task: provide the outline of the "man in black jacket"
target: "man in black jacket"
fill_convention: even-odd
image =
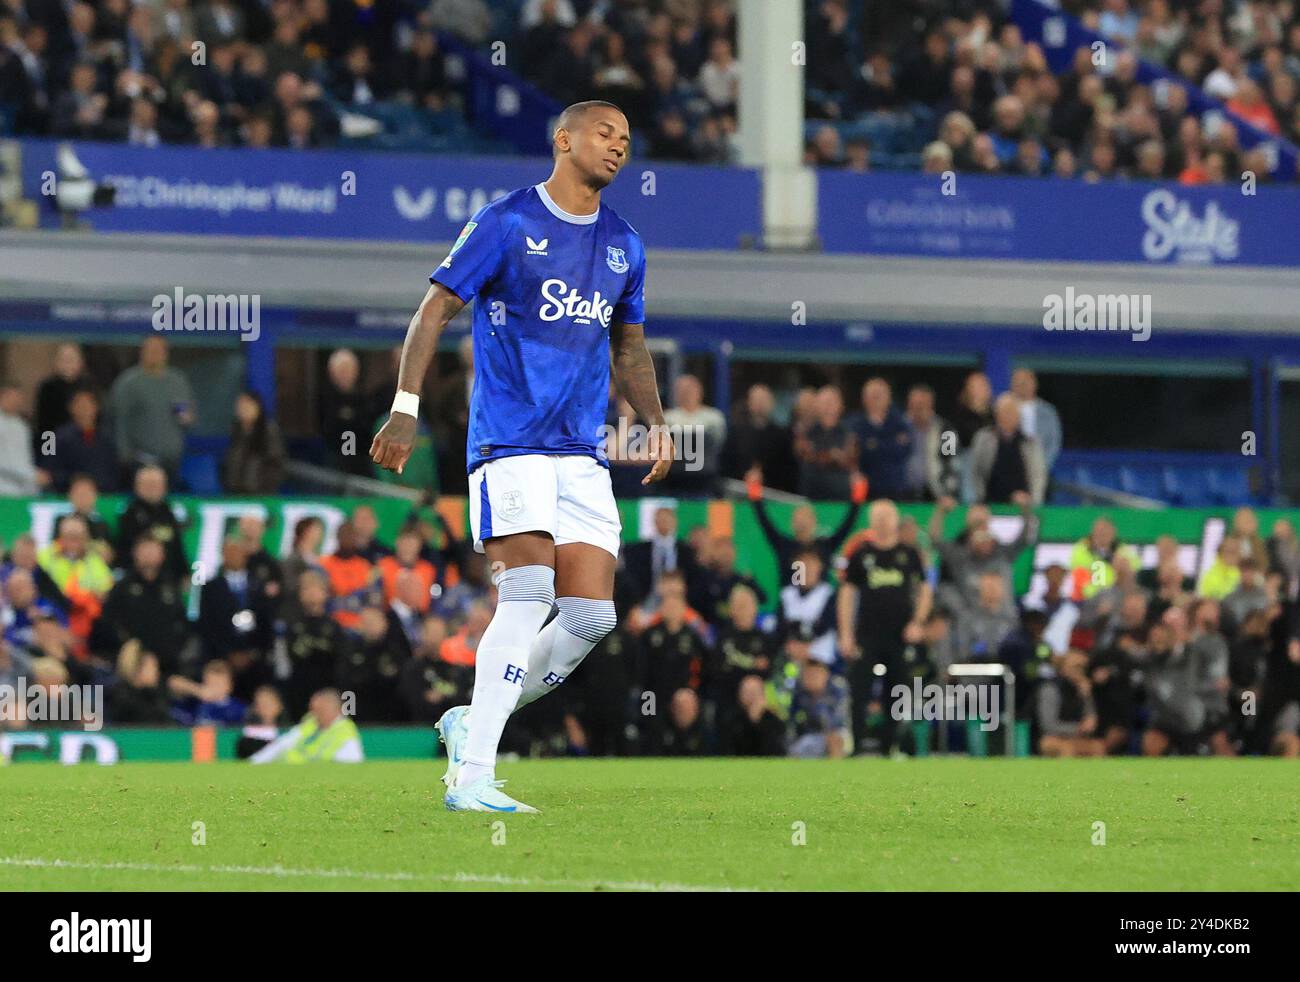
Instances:
[[[756,479],[750,479],[748,490],[756,517],[769,545],[776,555],[780,577],[786,580],[791,576],[797,553],[807,549],[814,549],[821,558],[824,569],[829,569],[834,555],[855,526],[868,490],[865,480],[853,481],[850,506],[833,532],[826,536],[816,536],[817,516],[812,507],[806,504],[798,506],[791,515],[792,534],[784,533],[773,524],[762,496],[762,484]]]
[[[138,469],[134,479],[134,493],[119,518],[116,550],[117,564],[124,565],[132,554],[136,540],[146,533],[163,544],[165,554],[163,575],[175,585],[180,585],[191,575],[182,540],[182,528],[167,498],[167,475],[161,467],[150,465]]]
[[[132,552],[132,569],[109,590],[101,613],[92,630],[90,644],[93,651],[115,662],[124,646],[133,641],[145,652],[153,654],[163,675],[170,675],[178,670],[180,656],[190,634],[184,599],[177,587],[161,574],[166,552],[156,539],[147,536],[138,539]]]

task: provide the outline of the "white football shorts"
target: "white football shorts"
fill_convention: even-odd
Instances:
[[[593,544],[618,557],[621,525],[608,470],[589,455],[528,454],[495,458],[476,468],[469,476],[469,511],[475,551],[482,553],[486,539],[523,532],[540,531],[550,534],[557,546],[577,542]]]

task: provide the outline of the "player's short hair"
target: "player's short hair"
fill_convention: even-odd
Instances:
[[[621,108],[614,103],[602,100],[588,100],[569,105],[561,113],[556,122],[552,135],[552,144],[553,156],[558,155],[554,143],[554,135],[561,129],[571,130],[581,123],[585,116],[595,109],[602,108],[612,109],[622,114],[626,115]]]

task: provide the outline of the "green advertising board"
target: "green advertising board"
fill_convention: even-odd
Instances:
[[[244,513],[252,512],[267,520],[265,546],[276,555],[287,555],[295,522],[310,515],[320,517],[326,526],[326,548],[331,549],[335,530],[359,503],[370,504],[379,520],[379,537],[389,543],[412,511],[406,500],[388,498],[296,497],[270,498],[201,498],[179,495],[171,499],[185,527],[183,539],[197,578],[219,566],[221,541]],[[1197,571],[1207,565],[1233,509],[1186,510],[1173,508],[1153,511],[1081,507],[1045,507],[1039,510],[1041,525],[1038,547],[1017,564],[1017,589],[1027,590],[1032,570],[1066,558],[1071,545],[1086,534],[1097,515],[1107,515],[1115,521],[1122,541],[1148,547],[1161,533],[1173,534],[1184,547],[1186,564]],[[712,534],[734,536],[738,567],[754,574],[773,600],[779,575],[750,503],[691,499],[645,498],[620,501],[624,541],[636,541],[648,535],[654,510],[665,505],[676,508],[681,536],[698,526],[706,526]],[[6,545],[17,535],[30,530],[40,545],[50,540],[57,517],[69,508],[65,501],[55,498],[0,498],[0,536]],[[464,498],[442,498],[436,507],[457,534],[467,533],[467,510]],[[995,509],[994,532],[1000,539],[1014,538],[1021,521],[1014,508]],[[818,503],[815,508],[822,531],[833,529],[848,505]],[[125,499],[121,496],[103,496],[98,510],[112,527]],[[1276,518],[1300,519],[1300,512],[1261,508],[1259,518],[1265,536]],[[791,505],[768,505],[774,524],[788,530]],[[902,505],[901,512],[916,517],[924,530],[932,509],[927,505]],[[960,530],[964,513],[959,509],[946,518],[947,535]],[[857,527],[866,526],[866,508],[858,518]]]
[[[99,731],[38,729],[0,733],[0,765],[40,762],[110,764],[139,761],[162,762],[181,762],[236,759],[235,747],[240,735],[239,728],[152,728],[110,727]],[[361,736],[366,758],[372,760],[397,759],[431,759],[438,755],[437,736],[431,727],[362,727]]]

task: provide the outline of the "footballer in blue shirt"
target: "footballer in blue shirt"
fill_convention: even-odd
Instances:
[[[445,260],[430,276],[431,285],[408,329],[392,413],[372,443],[371,458],[380,466],[400,472],[409,456],[416,431],[419,393],[442,329],[464,305],[474,300],[472,327],[474,366],[467,445],[470,515],[475,548],[486,553],[499,594],[496,611],[478,646],[472,705],[448,710],[436,725],[448,754],[445,803],[449,811],[534,812],[504,793],[495,775],[496,748],[510,713],[558,687],[616,622],[613,589],[621,526],[613,495],[603,441],[611,368],[620,391],[650,429],[651,483],[666,477],[675,450],[665,427],[653,362],[644,337],[645,250],[637,231],[601,201],[601,194],[628,160],[631,139],[627,118],[611,103],[592,101],[571,105],[559,116],[553,136],[554,169],[546,182],[511,193],[481,208],[465,226]]]

